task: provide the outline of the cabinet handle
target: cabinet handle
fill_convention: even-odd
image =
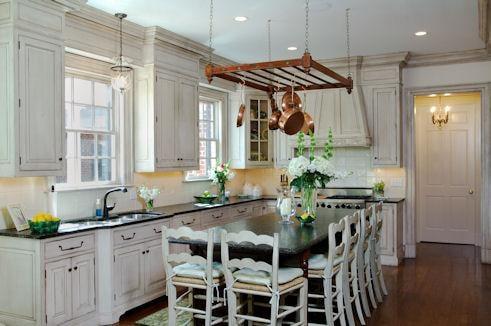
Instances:
[[[78,266],[76,266],[72,269],[76,271],[78,268]]]
[[[162,232],[162,230],[158,230],[155,228],[153,228],[154,232],[157,234],[163,233]]]
[[[212,217],[216,218],[217,219],[223,217],[223,213],[224,215],[223,211],[220,215],[213,215],[212,213]]]
[[[127,238],[123,235],[121,235],[122,239],[126,241],[127,240],[129,240],[134,239],[134,238],[136,234],[137,233],[132,233],[134,234],[130,237],[127,237]]]
[[[238,213],[243,213],[247,212],[247,209],[242,210],[238,209],[237,210]]]
[[[191,222],[187,222],[181,221],[182,225],[190,225],[194,223],[195,221],[194,217],[193,220]]]
[[[80,245],[78,246],[71,247],[67,248],[63,248],[60,244],[59,246],[59,249],[62,251],[68,251],[80,248],[83,246],[84,241],[81,241]]]

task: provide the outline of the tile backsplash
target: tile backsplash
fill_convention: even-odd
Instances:
[[[49,211],[65,220],[90,216],[94,215],[96,198],[102,198],[107,189],[71,191],[65,191],[53,193],[48,191],[49,187],[47,179],[42,177],[33,177],[29,178],[0,178],[0,229],[14,227],[6,209],[6,204],[22,204],[26,215],[30,217],[39,211]],[[347,178],[333,182],[331,186],[364,186],[371,187],[375,181],[384,180],[386,184],[386,195],[390,197],[404,197],[406,178],[404,168],[388,168],[380,169],[371,167],[370,149],[362,148],[337,148],[333,160],[334,164],[339,171],[352,172]],[[193,201],[193,196],[207,190],[215,191],[215,187],[208,182],[183,182],[183,172],[164,172],[162,173],[135,173],[134,178],[134,184],[138,186],[143,184],[160,188],[161,193],[155,202],[156,206],[168,205]],[[280,175],[286,171],[271,168],[265,169],[237,170],[235,178],[226,187],[233,194],[242,193],[242,187],[245,182],[262,185],[263,194],[275,195],[280,179]],[[116,212],[140,209],[144,207],[143,202],[137,198],[135,187],[127,193],[115,193],[110,195],[111,203],[116,202]]]

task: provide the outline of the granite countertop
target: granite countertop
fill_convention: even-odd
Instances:
[[[214,231],[214,240],[215,248],[220,248],[220,241],[221,231],[225,230],[229,233],[238,233],[245,230],[253,232],[257,234],[263,234],[272,236],[275,232],[279,234],[279,253],[286,256],[297,255],[328,239],[329,224],[339,222],[342,218],[355,212],[355,209],[332,209],[319,212],[315,223],[307,225],[301,225],[296,219],[292,219],[294,223],[290,224],[284,224],[278,223],[281,218],[277,215],[273,213],[268,214],[258,217],[241,220],[212,228]],[[271,251],[271,247],[263,246],[256,246],[250,243],[243,243],[239,244],[230,244],[230,248],[237,251],[247,250],[249,252],[258,252]],[[204,246],[207,244],[198,240],[192,240],[180,239],[178,240],[172,240],[172,243],[187,244],[198,246]]]
[[[32,234],[30,230],[18,231],[15,229],[6,229],[0,230],[0,236],[35,239],[39,240],[44,239],[65,236],[71,234],[99,229],[103,229],[119,227],[171,218],[176,215],[189,213],[235,205],[262,200],[274,199],[274,197],[265,196],[258,198],[246,198],[232,197],[223,204],[203,205],[192,203],[188,203],[165,206],[157,207],[149,214],[145,210],[141,210],[119,213],[114,215],[108,220],[98,220],[94,217],[65,221],[60,226],[59,232],[45,235]],[[133,216],[127,219],[121,216]],[[139,217],[138,214],[144,214]]]

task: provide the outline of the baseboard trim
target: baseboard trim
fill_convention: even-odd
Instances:
[[[405,247],[404,252],[405,256],[403,257],[408,258],[416,258],[416,245],[414,244],[406,244]]]
[[[487,264],[491,264],[491,249],[481,248],[481,262]]]

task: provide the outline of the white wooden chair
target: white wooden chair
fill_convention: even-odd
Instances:
[[[168,313],[168,324],[172,326],[176,325],[176,321],[178,316],[183,313],[192,313],[194,318],[204,319],[206,325],[215,325],[223,322],[225,318],[221,317],[213,316],[213,311],[224,306],[224,299],[219,296],[219,287],[224,285],[224,279],[223,268],[221,264],[213,262],[213,230],[203,231],[194,231],[187,227],[182,227],[176,230],[167,228],[163,225],[162,230],[162,239],[164,263],[167,279]],[[182,238],[193,240],[207,242],[206,258],[184,252],[178,253],[170,253],[169,248],[169,239],[184,239]],[[193,299],[201,300],[205,300],[205,310],[201,310],[193,307]],[[182,287],[187,288],[186,292],[177,298],[177,294],[176,287]],[[193,295],[193,289],[198,289],[205,290],[205,296]],[[188,302],[180,305],[179,304],[188,297]]]
[[[221,253],[227,287],[226,287],[229,325],[234,326],[247,322],[248,325],[259,323],[271,325],[281,325],[284,318],[293,313],[297,313],[297,321],[291,324],[296,325],[307,325],[307,304],[306,300],[307,290],[307,281],[303,276],[303,271],[299,268],[279,268],[279,236],[275,233],[273,237],[265,235],[257,235],[250,231],[242,231],[238,233],[227,233],[223,231],[221,235]],[[231,243],[240,244],[246,243],[256,246],[264,245],[272,248],[271,264],[263,261],[256,261],[250,258],[240,258],[229,259],[229,248]],[[252,296],[269,297],[271,310],[269,319],[253,316],[253,306],[262,304],[252,302]],[[298,293],[297,306],[280,305],[280,299],[287,295]],[[241,297],[247,296],[247,300],[237,300]]]
[[[345,246],[344,259],[345,268],[343,268],[344,294],[344,300],[346,308],[346,314],[350,326],[355,326],[352,308],[354,303],[359,321],[363,326],[365,323],[361,304],[358,277],[358,272],[359,258],[358,260],[360,236],[359,238],[360,226],[360,214],[357,210],[354,214],[344,217],[345,225],[345,230],[343,234],[343,242]]]
[[[371,256],[371,269],[374,289],[376,297],[379,302],[383,301],[383,295],[388,295],[383,274],[380,258],[380,248],[381,230],[383,225],[382,210],[383,204],[384,203],[380,202],[374,205],[374,212],[372,220],[372,235],[371,244],[373,253]]]
[[[360,240],[358,246],[358,277],[361,300],[364,312],[367,317],[371,316],[370,308],[367,295],[369,296],[371,304],[375,308],[377,308],[377,304],[373,288],[371,268],[371,262],[372,252],[371,247],[372,227],[371,222],[374,212],[374,206],[370,206],[360,212]]]
[[[327,325],[332,326],[338,319],[342,326],[346,326],[346,311],[344,303],[344,291],[343,276],[345,265],[345,244],[341,240],[338,244],[335,238],[343,235],[345,228],[345,220],[343,219],[338,223],[333,223],[329,225],[328,236],[328,250],[327,254],[322,254],[312,255],[309,260],[309,279],[323,279],[323,294],[308,293],[309,299],[323,300],[324,304],[323,307],[309,304],[308,313],[324,313]],[[315,325],[312,322],[308,325]]]

